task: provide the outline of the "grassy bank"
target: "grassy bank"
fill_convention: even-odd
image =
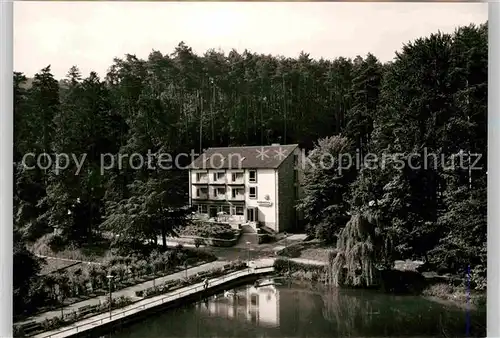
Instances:
[[[454,305],[463,308],[476,309],[485,306],[486,302],[486,293],[474,291],[468,292],[466,288],[458,286],[453,286],[447,283],[440,282],[436,283],[426,278],[418,272],[409,270],[388,270],[393,274],[398,273],[402,275],[415,275],[417,274],[421,277],[414,283],[418,283],[422,281],[427,284],[423,287],[414,288],[412,285],[406,284],[410,279],[404,279],[397,275],[398,279],[393,280],[390,284],[402,283],[401,289],[406,289],[408,293],[413,293],[415,289],[419,290],[415,293],[435,301],[450,305]],[[327,280],[326,275],[326,270],[324,266],[297,262],[286,258],[279,258],[274,262],[275,271],[280,274],[287,275],[294,279],[299,281],[320,282],[324,282]],[[386,288],[384,292],[393,293],[395,289]]]
[[[455,306],[466,309],[476,309],[485,307],[486,303],[486,292],[468,291],[466,288],[453,286],[443,283],[440,283],[429,286],[423,290],[422,295],[434,301]]]
[[[313,260],[324,262],[327,262],[329,253],[336,250],[335,248],[330,245],[326,245],[318,241],[312,241],[296,243],[289,245],[285,248],[279,251],[278,254],[281,256],[291,258],[297,258]]]
[[[324,266],[320,265],[306,264],[297,262],[284,258],[277,258],[274,263],[275,272],[279,274],[289,275],[291,277],[295,279],[305,281],[320,282],[324,282],[326,279],[326,274]]]

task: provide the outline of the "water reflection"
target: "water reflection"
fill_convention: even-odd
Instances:
[[[210,316],[229,319],[244,320],[256,325],[266,327],[278,327],[280,323],[279,310],[280,306],[279,293],[277,286],[281,285],[278,280],[269,279],[265,279],[260,281],[261,286],[249,285],[243,288],[224,292],[223,294],[219,294],[209,299],[205,299],[202,303],[197,304],[196,308],[201,312]]]
[[[420,297],[411,297],[394,296],[368,291],[327,288],[321,285],[299,284],[288,284],[284,279],[262,280],[259,287],[250,285],[234,290],[230,290],[193,304],[155,316],[112,334],[112,338],[140,337],[306,337],[465,337],[466,319],[465,312],[455,308],[447,307]],[[471,314],[472,322],[472,331],[470,336],[485,336],[485,313],[476,312]]]

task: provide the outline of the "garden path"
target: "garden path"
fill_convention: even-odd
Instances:
[[[161,277],[125,288],[112,293],[112,298],[114,299],[123,296],[133,299],[139,299],[135,296],[135,292],[146,289],[153,286],[154,284],[159,285],[165,282],[172,280],[183,278],[186,276],[191,276],[201,272],[208,271],[216,268],[220,268],[229,263],[226,261],[218,260],[191,268],[165,276]],[[104,302],[109,299],[109,294],[104,296],[99,296],[69,305],[61,309],[44,312],[29,318],[30,319],[15,323],[16,325],[35,321],[38,322],[42,322],[48,319],[61,316],[61,310],[65,313],[77,311],[80,307],[97,305]]]

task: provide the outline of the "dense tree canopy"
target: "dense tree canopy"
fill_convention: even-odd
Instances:
[[[370,203],[369,212],[377,219],[375,232],[391,250],[386,250],[386,258],[425,258],[429,261],[447,262],[442,268],[462,272],[466,264],[485,266],[486,206],[486,157],[487,29],[487,24],[458,28],[454,34],[437,33],[404,45],[391,63],[383,64],[374,56],[314,60],[304,51],[297,59],[248,52],[208,50],[204,55],[197,55],[182,41],[170,55],[154,50],[145,61],[131,54],[115,60],[103,78],[92,72],[84,78],[76,66],[70,69],[66,79],[57,81],[51,73],[50,66],[44,67],[29,83],[23,74],[14,72],[15,118],[15,225],[26,240],[33,240],[57,228],[63,241],[87,242],[103,231],[111,231],[130,241],[152,239],[172,233],[187,215],[187,173],[179,168],[163,170],[138,163],[139,155],[157,160],[160,153],[179,154],[214,146],[256,145],[274,143],[298,143],[312,152],[311,158],[324,151],[334,155],[347,152],[363,159],[366,154],[379,159],[373,168],[355,166],[339,175],[337,170],[308,169],[304,183],[305,195],[299,206],[304,211],[310,232],[327,241],[342,233],[342,243],[351,243],[346,237],[365,221],[358,217]],[[49,166],[30,169],[22,165],[23,156],[30,153],[68,154],[66,168],[59,170]],[[483,155],[475,166],[483,166],[482,170],[470,169],[475,154]],[[469,167],[460,166],[457,158],[465,154]],[[37,158],[27,157],[25,163],[32,166]],[[349,231],[343,231],[351,216],[356,218],[351,221]],[[384,154],[397,154],[398,158],[384,159]],[[110,165],[103,170],[103,160]]]

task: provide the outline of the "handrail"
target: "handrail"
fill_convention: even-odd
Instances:
[[[164,304],[166,300],[170,301],[179,299],[185,296],[191,292],[191,294],[205,289],[203,281],[189,286],[183,287],[170,293],[170,294],[154,296],[154,298],[161,297],[139,305],[137,303],[111,311],[111,319],[109,318],[110,312],[106,312],[95,315],[96,317],[101,316],[102,318],[89,322],[78,325],[71,324],[71,327],[64,329],[56,329],[51,333],[46,332],[33,336],[39,338],[49,338],[62,333],[76,329],[75,333],[79,333],[79,328],[87,326],[95,326],[96,323],[103,324],[106,320],[110,323],[117,319],[123,318],[130,314],[144,309],[151,304],[157,303],[157,305]],[[271,266],[259,267],[248,269],[238,271],[209,280],[209,288],[223,284],[228,281],[236,279],[240,277],[252,275],[257,273],[270,272],[275,269]],[[146,301],[148,299],[144,299],[137,302],[140,303]]]

